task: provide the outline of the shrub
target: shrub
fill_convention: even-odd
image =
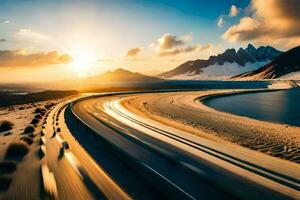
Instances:
[[[46,109],[42,107],[39,107],[35,109],[34,113],[40,113],[38,114],[44,115],[46,113]]]
[[[30,125],[31,124],[36,125],[39,123],[39,119],[35,118],[31,121]]]
[[[12,142],[8,147],[5,156],[6,159],[20,160],[28,153],[29,149],[27,144],[23,142]]]
[[[16,162],[12,161],[2,161],[4,162],[0,162],[0,174],[5,174],[14,172],[16,169]]]
[[[37,116],[36,114],[34,118],[38,119],[42,119],[44,117],[40,114],[37,114]]]
[[[24,130],[23,132],[24,134],[33,133],[35,131],[35,127],[32,125],[28,125]]]
[[[7,136],[12,134],[10,131],[5,133],[4,132],[4,136]]]
[[[0,191],[6,191],[9,187],[12,179],[10,178],[12,177],[6,176],[0,176]]]
[[[49,109],[55,105],[55,103],[51,103],[44,106],[46,107],[44,108]]]
[[[5,121],[0,122],[0,132],[2,132],[7,131],[12,129],[14,125],[13,123],[7,120],[3,120]]]
[[[32,137],[28,136],[23,136],[23,138],[22,136],[20,140],[21,140],[25,142],[29,145],[30,145],[34,142],[33,141]]]
[[[35,137],[35,134],[33,132],[31,133],[26,134],[26,136],[33,138]]]

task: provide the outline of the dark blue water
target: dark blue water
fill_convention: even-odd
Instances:
[[[221,111],[232,113],[238,115],[246,116],[257,119],[262,120],[293,125],[296,126],[300,126],[300,89],[291,89],[289,90],[278,91],[272,92],[268,92],[252,93],[212,98],[205,101],[206,105],[207,105]]]
[[[186,80],[163,80],[165,81],[153,82],[142,82],[122,83],[122,87],[130,87],[141,88],[145,89],[146,88],[175,89],[250,89],[263,88],[267,88],[270,83],[269,81],[208,81]],[[115,87],[116,86],[120,87],[120,85],[116,83]]]

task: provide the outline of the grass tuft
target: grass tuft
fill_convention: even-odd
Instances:
[[[26,135],[22,137],[19,139],[25,142],[29,145],[30,145],[34,142],[33,141],[32,137]]]
[[[4,136],[7,136],[12,135],[12,132],[9,131],[9,132],[4,133]]]
[[[8,176],[0,176],[0,191],[4,191],[8,190],[9,187],[11,182],[12,178]]]
[[[1,121],[0,124],[0,132],[8,131],[12,129],[14,125],[13,123],[7,120],[3,120],[5,121]]]
[[[0,162],[0,174],[6,174],[14,172],[16,169],[16,162],[12,161],[2,161],[4,162]]]
[[[34,118],[38,119],[42,119],[44,117],[40,114],[37,114],[37,116],[36,114]]]
[[[5,156],[6,159],[11,160],[19,160],[23,159],[24,156],[28,153],[29,149],[27,144],[23,142],[12,142],[8,147]]]
[[[33,124],[35,126],[39,123],[39,119],[35,118],[31,121],[30,125],[31,124]]]
[[[46,113],[46,109],[43,107],[39,107],[35,109],[34,113],[40,114],[43,115]]]
[[[28,125],[24,130],[23,132],[24,134],[33,133],[35,131],[35,127],[32,125]]]

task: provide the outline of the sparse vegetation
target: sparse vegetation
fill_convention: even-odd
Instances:
[[[24,134],[33,133],[35,131],[35,127],[32,125],[28,125],[24,130],[23,132]]]
[[[26,136],[33,138],[36,136],[33,132],[31,133],[26,134]]]
[[[39,107],[35,109],[34,113],[40,114],[43,115],[46,113],[46,109],[43,107]]]
[[[26,135],[22,137],[21,137],[20,141],[21,140],[25,142],[29,145],[30,145],[34,142],[33,141],[32,137]]]
[[[42,119],[44,117],[40,114],[37,114],[37,116],[36,114],[34,118],[38,119]]]
[[[14,125],[13,123],[7,120],[3,120],[5,121],[0,122],[0,132],[8,131],[12,129]]]
[[[4,162],[0,162],[0,174],[6,174],[14,172],[16,169],[16,162],[12,161],[2,161]]]
[[[0,176],[0,191],[6,191],[9,187],[12,179],[10,178],[12,177],[6,176]]]
[[[55,105],[55,103],[50,103],[44,106],[46,107],[44,108],[49,109]]]
[[[29,149],[27,144],[23,142],[12,142],[8,147],[5,156],[6,159],[11,160],[20,160],[28,153]]]
[[[5,133],[4,132],[4,136],[7,136],[12,134],[10,131]]]
[[[34,118],[31,122],[30,124],[35,125],[35,126],[39,123],[39,119],[38,118]]]

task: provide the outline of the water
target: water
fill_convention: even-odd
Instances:
[[[249,117],[261,120],[287,124],[296,126],[300,126],[300,89],[295,89],[285,90],[281,91],[269,92],[251,93],[220,97],[212,98],[205,101],[205,104],[218,110],[235,114]]]

